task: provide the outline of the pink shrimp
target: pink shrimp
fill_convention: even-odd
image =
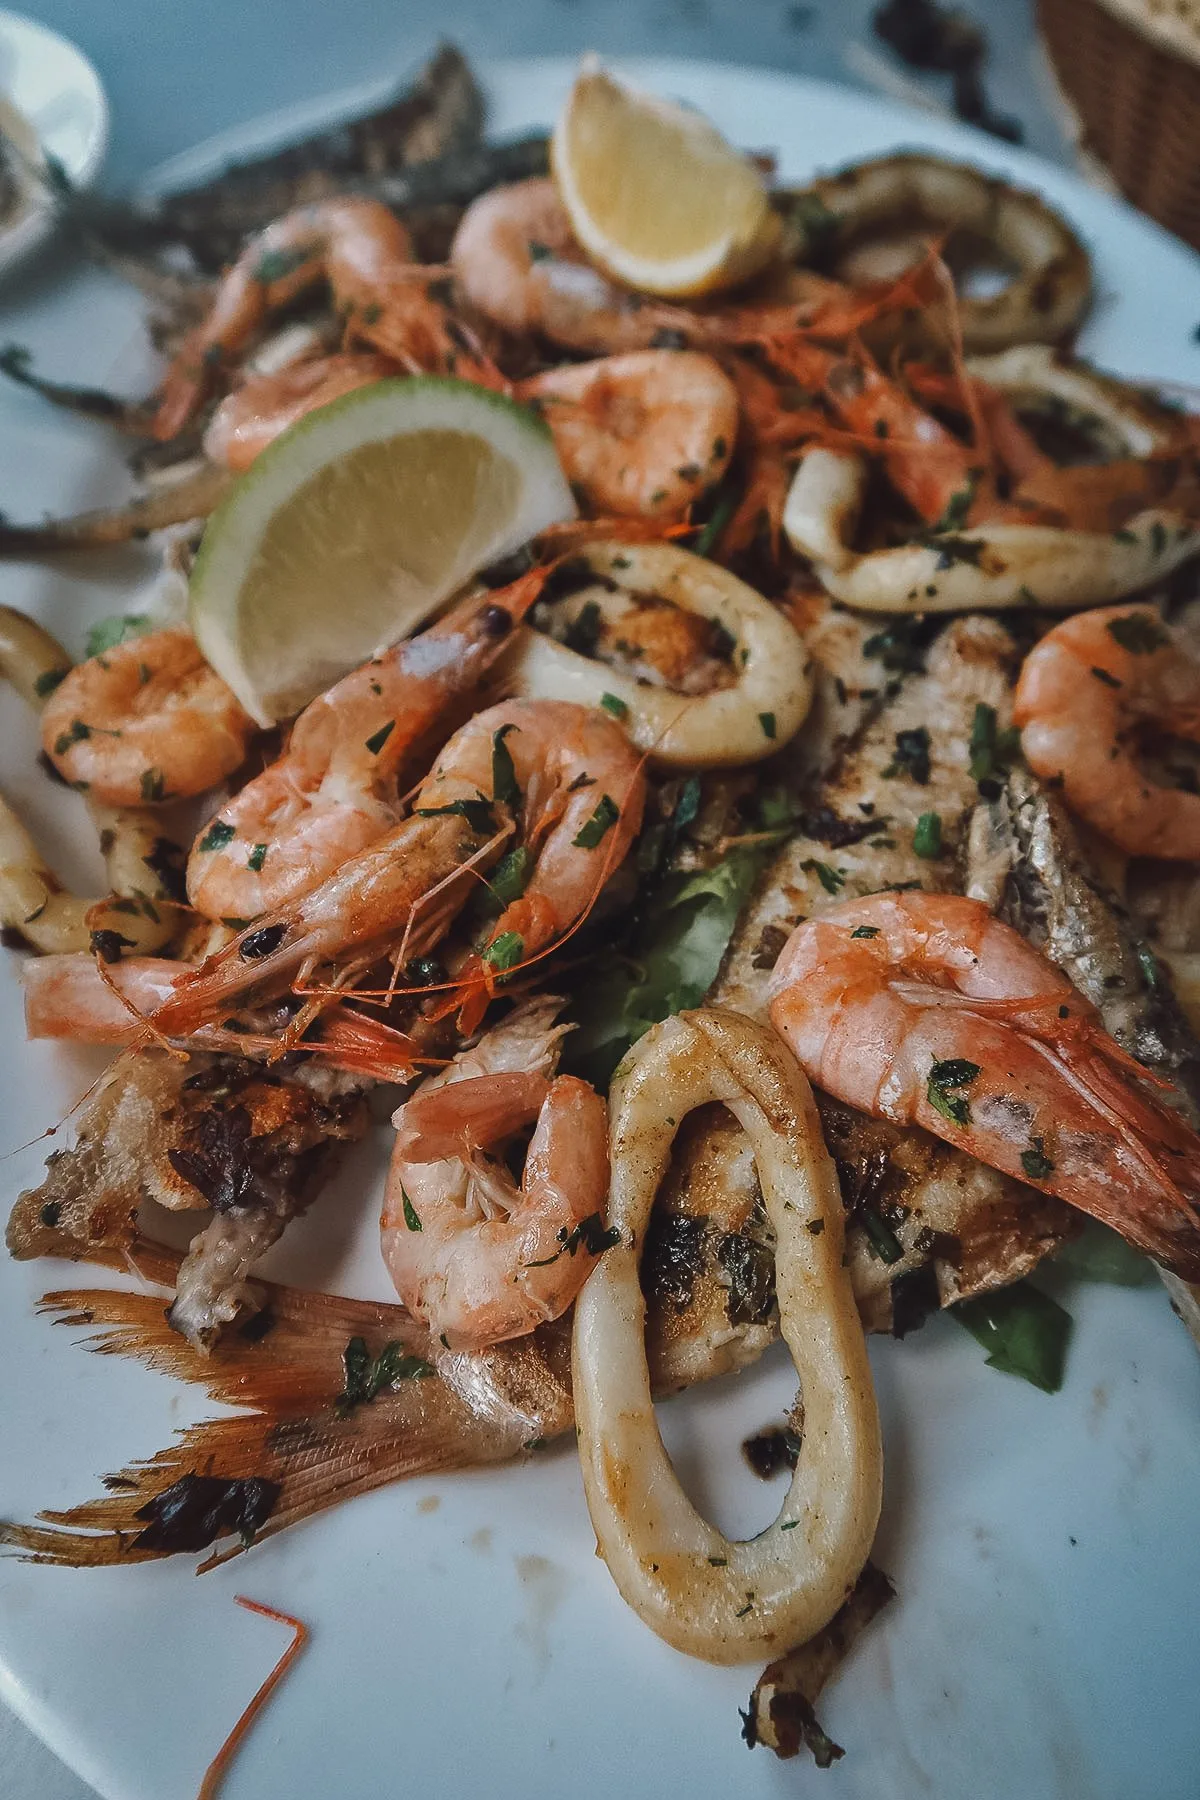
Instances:
[[[193,1032],[244,993],[275,995],[322,964],[333,964],[343,977],[388,952],[416,958],[438,942],[464,903],[479,873],[492,864],[520,824],[521,841],[504,871],[505,889],[523,894],[506,906],[481,951],[463,974],[462,987],[482,988],[567,930],[588,910],[635,835],[641,820],[645,783],[640,759],[620,729],[602,712],[568,703],[512,701],[473,716],[448,742],[416,797],[413,814],[335,868],[332,874],[264,915],[198,968],[152,1017],[155,1029],[167,1035]]]
[[[164,958],[126,956],[102,971],[93,955],[80,951],[30,958],[22,970],[27,1038],[121,1047],[146,1043],[145,1021],[173,995],[192,971],[187,964]],[[387,1081],[408,1080],[423,1059],[413,1039],[383,1021],[341,1004],[329,1007],[300,1044],[286,1046],[311,1052],[330,1067]],[[289,1022],[286,1010],[278,1020],[260,1017],[201,1028],[187,1040],[188,1046],[270,1061],[285,1047],[282,1034]]]
[[[87,791],[91,799],[113,806],[131,806],[188,798],[214,787],[242,764],[254,725],[223,680],[209,667],[191,634],[182,628],[167,628],[116,645],[70,669],[45,703],[41,720],[42,744],[47,756],[67,781]]]
[[[1149,1092],[1144,1073],[1103,1031],[1095,1009],[1053,965],[977,900],[931,893],[901,893],[852,900],[795,928],[770,978],[770,1018],[812,1080],[849,1105],[904,1125],[917,1124],[1009,1175],[1029,1181],[1119,1230],[1129,1241],[1190,1281],[1200,1278],[1200,1140],[1176,1113]]]
[[[1022,749],[1036,774],[1060,784],[1068,807],[1128,854],[1178,860],[1200,860],[1200,796],[1154,783],[1139,770],[1128,741],[1142,720],[1192,741],[1200,741],[1200,664],[1175,640],[1154,608],[1117,606],[1080,613],[1061,621],[1038,642],[1024,663],[1015,695],[1014,720],[1022,729]]]
[[[469,596],[424,633],[402,641],[342,679],[312,702],[295,722],[285,754],[239,791],[199,832],[188,863],[188,895],[195,908],[209,918],[253,920],[328,877],[344,861],[380,837],[400,819],[397,773],[418,742],[437,725],[456,697],[470,691],[504,648],[539,590],[547,571],[535,569],[505,588]]]
[[[495,384],[497,374],[462,326],[452,319],[438,290],[446,271],[413,265],[411,240],[406,229],[382,202],[342,197],[295,208],[255,235],[220,281],[210,314],[188,339],[164,380],[151,430],[158,439],[172,439],[195,413],[219,372],[242,353],[270,314],[323,278],[328,281],[336,309],[346,318],[348,334],[365,340],[411,370],[450,373]]]
[[[380,355],[343,353],[302,361],[273,374],[251,378],[228,395],[217,408],[204,436],[204,450],[210,460],[236,472],[243,472],[280,433],[312,411],[362,387],[396,374],[396,363]]]
[[[554,1074],[563,1026],[553,1024],[560,1001],[543,999],[517,1011],[422,1087],[394,1116],[397,1133],[381,1218],[381,1240],[387,1268],[405,1305],[447,1349],[475,1351],[529,1333],[542,1323],[562,1315],[577,1297],[603,1245],[609,1171],[606,1105],[586,1082]],[[535,1122],[518,1191],[504,1162],[486,1153]]]
[[[693,502],[724,473],[732,453],[738,425],[738,396],[734,385],[710,356],[688,351],[646,350],[548,370],[517,385],[517,397],[535,402],[549,426],[565,472],[584,501],[594,512],[670,519],[682,517]]]

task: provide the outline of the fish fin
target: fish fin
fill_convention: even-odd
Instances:
[[[97,1328],[87,1345],[98,1354],[128,1356],[163,1372],[203,1386],[214,1399],[250,1410],[190,1426],[157,1455],[105,1477],[106,1496],[63,1510],[41,1512],[35,1524],[0,1523],[0,1544],[35,1562],[77,1567],[109,1566],[213,1547],[200,1572],[248,1546],[353,1495],[410,1476],[507,1460],[522,1447],[495,1419],[477,1411],[424,1360],[428,1336],[402,1308],[262,1283],[266,1305],[205,1357],[169,1328],[161,1294],[79,1288],[48,1293],[40,1305],[61,1323]],[[347,1357],[357,1341],[360,1364],[377,1367],[386,1350],[394,1366],[393,1385],[354,1399]],[[132,1264],[141,1277],[169,1286],[178,1257],[156,1246],[139,1245]],[[201,1492],[209,1503],[203,1526],[195,1520]]]

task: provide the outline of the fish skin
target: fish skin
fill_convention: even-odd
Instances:
[[[1118,1043],[1152,1073],[1172,1083],[1175,1104],[1193,1126],[1200,1125],[1200,1046],[1173,992],[1167,968],[1150,956],[1136,919],[1105,879],[1106,848],[1093,846],[1087,831],[1077,828],[1060,801],[1025,768],[1012,770],[1000,795],[979,808],[970,833],[967,892],[981,898],[1055,962],[1099,1012],[1104,1025]],[[1200,1345],[1200,1287],[1161,1267],[1158,1272],[1179,1315]]]
[[[770,971],[794,925],[851,897],[905,884],[961,893],[970,824],[980,796],[970,772],[970,741],[977,703],[991,705],[1001,731],[1011,719],[1011,689],[1020,654],[1009,633],[994,619],[974,616],[952,621],[925,652],[925,670],[894,676],[876,705],[862,709],[862,641],[858,632],[827,628],[815,647],[827,683],[847,668],[849,736],[838,730],[837,703],[827,696],[814,763],[831,756],[826,775],[810,780],[807,792],[827,816],[821,837],[803,831],[781,849],[740,922],[710,1001],[765,1020]],[[891,1265],[877,1258],[853,1215],[847,1232],[851,1277],[864,1322],[872,1331],[892,1328],[892,1282],[933,1261],[942,1305],[1022,1277],[1077,1228],[1068,1208],[916,1128],[900,1128],[818,1096],[822,1118],[847,1188],[886,1158],[885,1204],[889,1218],[908,1208],[894,1228],[905,1254]],[[925,783],[894,769],[898,732],[928,732],[929,770]],[[919,817],[935,811],[941,820],[942,854],[933,861],[917,856],[912,841]],[[837,820],[856,828],[867,816],[879,822],[877,833],[833,848]],[[929,1240],[946,1252],[934,1256]]]

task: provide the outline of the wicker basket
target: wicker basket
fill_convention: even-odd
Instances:
[[[1038,0],[1039,21],[1060,84],[1081,119],[1084,143],[1109,169],[1123,193],[1148,215],[1200,249],[1200,0]]]

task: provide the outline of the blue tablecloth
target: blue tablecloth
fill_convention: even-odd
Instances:
[[[440,37],[451,38],[479,63],[500,55],[576,54],[587,48],[613,55],[688,55],[786,70],[946,106],[949,85],[943,77],[914,77],[874,38],[869,25],[876,0],[534,0],[497,8],[472,0],[346,0],[323,4],[308,0],[167,0],[134,6],[127,0],[41,0],[33,15],[75,41],[94,60],[112,108],[112,136],[104,180],[115,187],[129,183],[163,160],[224,128],[291,103],[412,68]],[[986,86],[994,109],[1021,122],[1028,147],[1062,161],[1072,153],[1033,32],[1030,0],[974,0],[974,12],[986,21],[991,48]],[[0,1800],[96,1800],[92,1789],[64,1768],[0,1703]]]

